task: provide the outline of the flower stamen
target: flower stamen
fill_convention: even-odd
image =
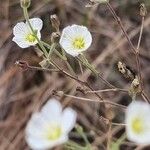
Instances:
[[[135,133],[138,134],[142,133],[143,129],[143,124],[141,119],[139,118],[135,118],[132,123],[132,128]]]
[[[29,42],[35,42],[36,41],[36,37],[32,34],[28,34],[26,37],[26,40]]]
[[[75,38],[73,42],[73,44],[74,48],[79,49],[81,49],[85,47],[85,42],[83,37],[77,37],[79,38]]]
[[[56,125],[55,126],[53,125],[51,126],[49,126],[46,130],[46,131],[45,135],[46,139],[51,140],[56,140],[61,136],[62,132],[62,130],[60,126]]]

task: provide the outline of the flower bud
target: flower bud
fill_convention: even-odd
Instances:
[[[131,99],[135,99],[137,94],[139,94],[141,91],[140,82],[137,76],[136,76],[134,80],[133,80],[129,89],[129,95],[133,98]]]
[[[58,17],[55,13],[54,15],[51,15],[50,18],[53,28],[55,28],[56,31],[59,32],[60,22]]]
[[[31,2],[31,0],[20,0],[20,4],[22,8],[28,8],[30,6]]]
[[[58,32],[53,32],[51,35],[51,42],[54,43],[58,43],[60,38],[60,33]]]
[[[142,3],[140,6],[140,15],[143,17],[145,17],[147,13],[147,8],[146,10],[145,4]]]
[[[133,69],[132,71],[131,68],[127,66],[125,66],[127,65],[119,61],[117,65],[118,65],[118,69],[121,74],[126,78],[130,80],[134,80],[135,76],[134,71],[133,73]]]

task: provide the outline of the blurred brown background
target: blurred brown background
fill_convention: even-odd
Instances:
[[[18,22],[24,20],[22,10],[20,6],[19,0],[0,0],[0,150],[29,150],[24,139],[24,128],[31,114],[42,106],[52,95],[52,90],[60,90],[72,95],[76,95],[89,98],[98,99],[92,94],[85,95],[76,91],[77,83],[68,78],[57,73],[45,73],[40,71],[22,70],[14,64],[16,60],[25,60],[31,65],[38,66],[38,63],[42,60],[37,55],[34,48],[22,49],[12,42],[12,30],[14,25]],[[87,26],[93,35],[93,44],[87,52],[87,57],[97,68],[103,74],[104,78],[108,80],[117,87],[124,88],[128,88],[131,83],[119,73],[117,69],[117,61],[124,61],[136,74],[137,70],[135,63],[135,58],[127,42],[120,29],[105,5],[102,5],[91,8],[85,8],[85,6],[88,2],[88,0],[32,0],[31,6],[29,9],[29,13],[31,17],[40,17],[44,22],[44,27],[42,31],[42,39],[50,43],[50,36],[53,31],[49,18],[53,13],[57,14],[61,22],[61,29],[66,26],[72,24],[82,24]],[[141,1],[146,4],[148,11],[144,25],[144,31],[142,39],[140,56],[145,90],[150,98],[150,34],[150,0],[111,0],[110,2],[122,20],[125,27],[130,37],[135,45],[137,44],[141,21],[139,13],[139,8]],[[99,105],[89,102],[84,102],[80,100],[63,97],[58,97],[64,105],[71,105],[78,113],[78,123],[83,126],[88,137],[94,149],[99,150],[105,149],[106,135],[106,127],[104,130],[99,114],[100,109]],[[102,93],[102,95],[105,99],[125,105],[127,105],[132,101],[128,94],[120,92],[110,92],[108,93]],[[87,79],[95,90],[107,88],[100,79],[96,79],[89,71],[85,70],[84,74],[79,76],[84,79]],[[114,122],[123,122],[123,111],[115,107],[110,107],[115,115]],[[114,141],[118,138],[124,129],[118,125],[113,128]],[[125,142],[120,149],[126,149],[131,150],[137,146],[129,142]],[[72,139],[83,145],[83,140],[79,137],[74,135],[70,135]],[[72,58],[70,60],[75,69],[77,70],[77,65]],[[60,60],[57,62],[61,64]],[[61,147],[56,149],[62,149]]]

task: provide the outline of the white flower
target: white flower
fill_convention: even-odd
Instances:
[[[26,48],[37,44],[38,43],[36,38],[33,34],[30,28],[27,23],[26,21],[26,23],[22,22],[18,23],[17,23],[13,29],[13,35],[14,33],[13,41],[19,45],[17,46],[20,46],[22,48]],[[37,34],[37,36],[40,40],[41,38],[41,34],[40,32],[43,26],[43,23],[41,19],[39,18],[33,18],[29,20],[33,29]]]
[[[150,105],[146,103],[137,101],[133,102],[128,106],[126,113],[126,127],[127,135],[128,139],[139,144],[150,144]]]
[[[92,38],[91,34],[86,27],[78,25],[74,25],[70,26],[67,26],[67,27],[63,29],[62,34],[60,40],[60,42],[59,42],[61,46],[66,52],[67,53],[75,57],[76,56],[77,56],[89,48],[92,42]]]
[[[34,113],[28,123],[25,131],[26,135],[26,140],[29,146],[34,150],[46,150],[63,143],[67,141],[68,139],[68,133],[71,131],[75,124],[77,115],[75,111],[70,108],[66,108],[63,112],[62,109],[62,107],[60,103],[56,100],[54,99],[50,99],[43,107],[41,111],[41,112]]]

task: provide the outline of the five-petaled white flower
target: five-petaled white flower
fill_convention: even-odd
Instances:
[[[26,48],[37,44],[38,42],[36,38],[30,28],[27,22],[26,23],[22,22],[18,23],[17,23],[13,29],[13,35],[14,33],[13,41],[18,44],[21,48]],[[39,39],[41,39],[41,34],[40,32],[43,26],[43,23],[41,19],[39,18],[31,18],[33,19],[29,19],[29,21],[32,27],[38,38]]]
[[[60,40],[60,42],[59,42],[61,46],[66,52],[67,53],[73,56],[73,57],[77,56],[89,48],[92,42],[92,38],[91,34],[88,30],[87,27],[82,26],[78,25],[74,25],[70,26],[67,26],[67,27],[63,29],[62,34]]]
[[[126,113],[126,127],[127,135],[128,139],[139,144],[150,144],[150,105],[146,103],[138,101],[134,102],[132,102],[128,107]]]
[[[57,145],[65,143],[68,139],[68,133],[71,131],[75,124],[77,115],[75,111],[70,108],[67,108],[62,111],[62,107],[60,103],[56,100],[54,99],[50,99],[41,110],[41,112],[34,113],[28,123],[25,131],[26,135],[26,140],[28,144],[32,149],[37,150],[46,150],[52,148]]]

